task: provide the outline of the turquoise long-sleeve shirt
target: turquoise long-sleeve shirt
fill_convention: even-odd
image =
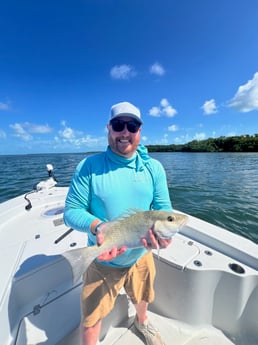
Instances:
[[[79,163],[75,171],[67,196],[65,205],[64,218],[65,224],[77,230],[87,232],[88,236],[88,245],[92,245],[96,243],[96,237],[91,233],[90,228],[91,223],[96,219],[104,221],[111,221],[127,214],[131,209],[144,210],[172,210],[172,207],[168,190],[166,177],[164,169],[160,162],[152,158],[148,155],[147,150],[144,146],[139,145],[136,153],[132,158],[128,159],[120,156],[115,153],[108,147],[106,151],[87,157]],[[131,267],[147,250],[143,247],[134,249],[127,249],[126,252],[111,261],[101,261],[102,264],[115,267]]]

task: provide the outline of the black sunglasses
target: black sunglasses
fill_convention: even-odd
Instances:
[[[129,121],[125,121],[120,119],[115,119],[110,121],[110,125],[111,125],[113,130],[117,132],[120,132],[124,130],[125,126],[126,126],[128,131],[132,133],[136,133],[139,129],[141,126],[142,125],[138,122],[133,120]]]

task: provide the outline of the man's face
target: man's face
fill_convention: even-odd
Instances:
[[[119,132],[114,130],[113,129],[111,125],[107,125],[108,131],[108,140],[111,150],[121,156],[126,157],[124,158],[129,158],[133,156],[140,142],[140,136],[141,128],[140,128],[135,132],[137,133],[131,133],[127,128],[127,124],[126,127],[125,125],[123,130]],[[124,116],[123,116],[116,118],[123,121],[134,121],[134,119],[130,117]]]

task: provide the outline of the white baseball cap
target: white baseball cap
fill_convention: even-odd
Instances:
[[[121,102],[116,104],[111,107],[111,112],[110,121],[117,117],[126,116],[134,118],[136,120],[142,124],[143,124],[143,121],[141,119],[141,114],[139,109],[132,104],[128,102]]]

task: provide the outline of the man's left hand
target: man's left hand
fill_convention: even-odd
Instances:
[[[166,239],[166,240],[156,236],[151,228],[150,230],[149,228],[148,234],[148,238],[142,238],[142,242],[144,247],[148,249],[153,249],[166,248],[172,241],[172,239]]]

